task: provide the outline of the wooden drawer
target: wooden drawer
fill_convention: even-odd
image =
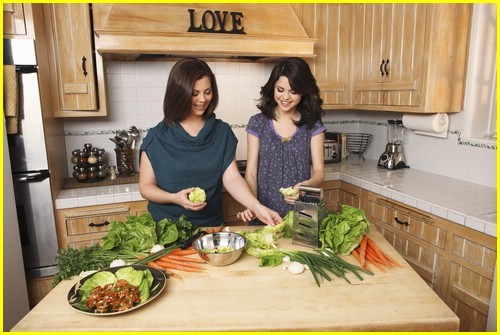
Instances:
[[[130,215],[139,215],[147,211],[147,201],[139,201],[137,202],[123,203],[106,205],[92,206],[68,209],[60,210],[57,211],[57,223],[59,247],[64,248],[68,247],[77,248],[91,245],[97,243],[106,235],[109,230],[109,224],[114,221],[125,222]]]
[[[371,195],[367,204],[366,214],[369,218],[388,225],[434,246],[445,249],[447,231],[435,224],[435,218],[425,213],[385,198]]]

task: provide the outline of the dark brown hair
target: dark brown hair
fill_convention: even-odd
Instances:
[[[261,97],[257,106],[261,111],[265,115],[270,119],[275,119],[274,111],[277,105],[274,96],[275,84],[281,76],[288,78],[290,86],[294,92],[301,95],[301,100],[297,107],[297,111],[301,114],[301,120],[295,123],[298,126],[306,125],[308,129],[312,128],[316,121],[320,120],[324,114],[322,107],[323,101],[320,96],[320,91],[317,85],[315,78],[310,69],[308,64],[302,59],[297,57],[283,58],[276,63],[266,84],[260,90]]]
[[[181,121],[190,113],[192,102],[192,91],[195,82],[205,76],[209,78],[212,90],[212,99],[204,114],[205,118],[213,114],[218,104],[219,97],[216,80],[212,71],[206,62],[202,60],[194,58],[185,58],[180,60],[172,67],[167,84],[163,105],[164,115],[164,121],[168,124],[173,124]]]

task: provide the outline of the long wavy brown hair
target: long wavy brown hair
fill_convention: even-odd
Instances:
[[[274,112],[277,104],[274,98],[275,83],[282,76],[288,78],[291,87],[295,93],[302,95],[301,100],[297,107],[298,112],[301,114],[301,119],[295,124],[298,126],[306,125],[308,129],[312,128],[316,121],[321,120],[325,113],[322,107],[323,101],[320,96],[320,91],[315,78],[310,69],[308,64],[302,59],[298,57],[282,58],[276,63],[266,84],[260,90],[261,97],[257,106],[261,111],[265,115],[270,119],[275,119]]]

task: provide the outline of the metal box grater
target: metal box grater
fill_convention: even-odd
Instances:
[[[294,206],[293,226],[292,243],[311,247],[315,248],[319,247],[319,235],[322,221],[327,215],[326,199],[323,196],[323,189],[303,186],[301,186],[300,191],[306,192],[304,195],[300,196],[299,200],[295,201]]]

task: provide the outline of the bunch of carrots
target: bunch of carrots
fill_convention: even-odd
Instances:
[[[352,253],[359,263],[361,267],[365,268],[367,270],[372,271],[369,266],[368,262],[372,264],[376,267],[383,272],[387,272],[385,268],[390,268],[394,265],[399,267],[403,266],[388,255],[379,249],[373,240],[369,238],[365,235],[363,235],[363,239],[358,247],[352,251]]]
[[[192,246],[186,249],[182,249],[178,248],[174,249],[170,252],[163,256],[153,261],[146,263],[146,265],[160,270],[165,272],[167,275],[177,279],[182,280],[182,278],[176,273],[171,270],[177,270],[187,272],[201,272],[205,270],[205,268],[199,264],[201,263],[205,263],[205,261],[198,257],[196,251]],[[191,255],[196,255],[196,257],[191,257]]]

